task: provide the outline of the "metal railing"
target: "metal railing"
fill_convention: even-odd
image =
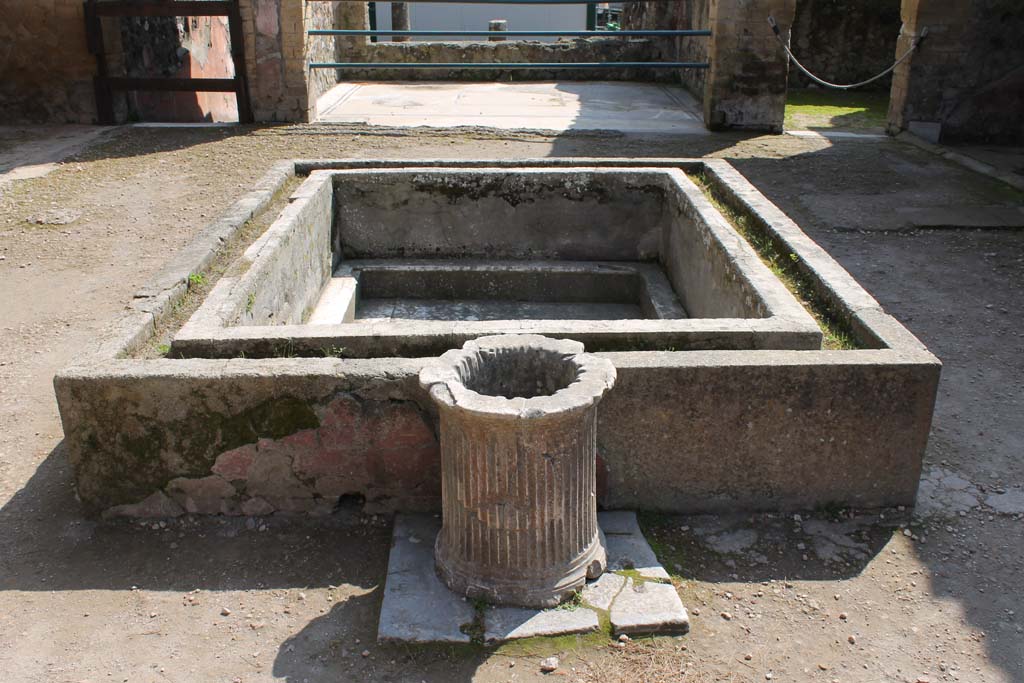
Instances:
[[[307,31],[309,36],[366,37],[373,41],[380,37],[500,37],[504,38],[535,37],[658,37],[662,38],[711,36],[711,31],[702,29],[658,30],[620,30],[516,31],[493,32],[480,30],[470,31],[446,30],[378,30],[372,21],[370,29],[314,29]],[[627,62],[475,62],[310,62],[309,67],[313,69],[575,69],[655,68],[706,69],[710,66],[708,62]],[[589,10],[606,0],[404,0],[408,3],[427,2],[507,5],[587,5]],[[627,2],[637,2],[642,0],[623,0]]]
[[[84,0],[84,11],[87,45],[97,62],[97,75],[93,77],[98,121],[104,125],[115,125],[113,91],[170,91],[235,93],[239,122],[250,124],[253,120],[247,81],[241,16],[238,0]],[[101,19],[105,17],[193,17],[198,16],[222,16],[227,18],[231,52],[235,75],[231,78],[120,77],[110,76]]]

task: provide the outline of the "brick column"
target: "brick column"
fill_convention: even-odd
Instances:
[[[312,74],[308,66],[311,61],[343,61],[357,54],[365,54],[365,39],[310,37],[306,32],[312,28],[337,28],[366,29],[368,25],[367,2],[310,2],[306,0],[240,0],[246,53],[246,66],[254,114],[257,122],[306,122],[315,120],[317,98],[338,81],[336,72],[321,70]]]
[[[903,26],[897,43],[896,56],[903,55],[926,26],[928,30],[927,42],[894,70],[888,118],[888,130],[892,135],[908,128],[933,142],[938,142],[941,135],[943,113],[951,107],[944,100],[961,87],[965,90],[978,86],[974,72],[967,78],[961,77],[967,55],[963,42],[963,33],[971,18],[971,3],[951,3],[933,0],[903,0],[901,7]]]
[[[309,4],[303,0],[240,0],[246,55],[246,66],[254,116],[257,122],[304,122],[310,120],[311,114],[315,116],[315,102],[310,99],[306,27],[306,9]]]
[[[706,127],[713,130],[736,128],[782,133],[788,76],[788,58],[776,40],[768,23],[768,16],[774,16],[787,41],[795,13],[795,0],[711,0],[710,27],[712,32],[709,49],[710,68],[705,86],[704,115]]]

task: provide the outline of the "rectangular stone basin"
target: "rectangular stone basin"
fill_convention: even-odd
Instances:
[[[543,159],[526,161],[434,161],[312,160],[283,162],[184,249],[130,302],[127,312],[53,380],[78,496],[87,514],[126,515],[329,513],[353,500],[371,512],[438,511],[440,490],[437,412],[416,377],[430,359],[484,333],[533,332],[577,340],[615,366],[617,382],[598,407],[598,503],[606,509],[641,509],[691,513],[792,510],[825,506],[866,508],[914,504],[941,365],[937,359],[817,244],[725,161],[709,159]],[[270,228],[247,247],[175,336],[171,352],[149,358],[192,296],[190,274],[209,272],[219,250],[295,175],[305,179]],[[683,172],[700,173],[714,193],[800,271],[807,295],[852,341],[843,349],[824,349],[816,322]]]
[[[224,278],[173,341],[172,354],[187,357],[264,357],[278,355],[322,355],[324,348],[346,357],[421,356],[438,354],[476,336],[505,332],[529,332],[580,340],[592,351],[643,349],[819,349],[822,333],[813,319],[684,173],[676,169],[638,168],[420,169],[315,171],[294,195],[293,203],[233,268],[241,275]]]

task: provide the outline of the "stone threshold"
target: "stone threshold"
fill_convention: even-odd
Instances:
[[[483,605],[451,592],[439,579],[434,568],[434,541],[441,527],[441,517],[427,514],[401,514],[396,516],[377,638],[380,642],[430,643],[470,643],[476,640],[491,645],[523,638],[593,633],[610,626],[610,635],[685,634],[689,629],[688,614],[666,572],[642,534],[634,511],[599,512],[598,520],[607,542],[608,570],[595,581],[588,582],[577,600],[557,608],[542,610]]]

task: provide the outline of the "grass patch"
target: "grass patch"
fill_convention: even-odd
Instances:
[[[816,89],[793,89],[788,92],[785,110],[785,129],[790,130],[817,129],[849,129],[858,130],[883,128],[887,125],[889,92],[856,91],[843,91]]]
[[[750,216],[736,211],[718,199],[706,177],[701,172],[689,176],[701,189],[707,198],[746,240],[752,246],[763,262],[785,285],[817,322],[823,333],[822,348],[826,350],[848,350],[860,348],[848,325],[818,296],[811,278],[799,268],[799,257],[793,253],[782,253],[772,239],[759,228]]]
[[[590,607],[598,616],[599,625],[597,630],[589,633],[564,635],[560,636],[539,636],[508,641],[497,646],[494,650],[494,654],[511,657],[537,657],[541,658],[582,648],[593,648],[605,646],[612,642],[612,627],[609,612]]]
[[[678,588],[677,584],[687,579],[677,567],[687,567],[687,558],[685,554],[685,550],[677,545],[680,541],[680,533],[673,520],[663,513],[647,511],[638,511],[638,520],[645,538],[651,547],[659,561],[669,574],[671,582]],[[671,545],[666,539],[673,539]]]

